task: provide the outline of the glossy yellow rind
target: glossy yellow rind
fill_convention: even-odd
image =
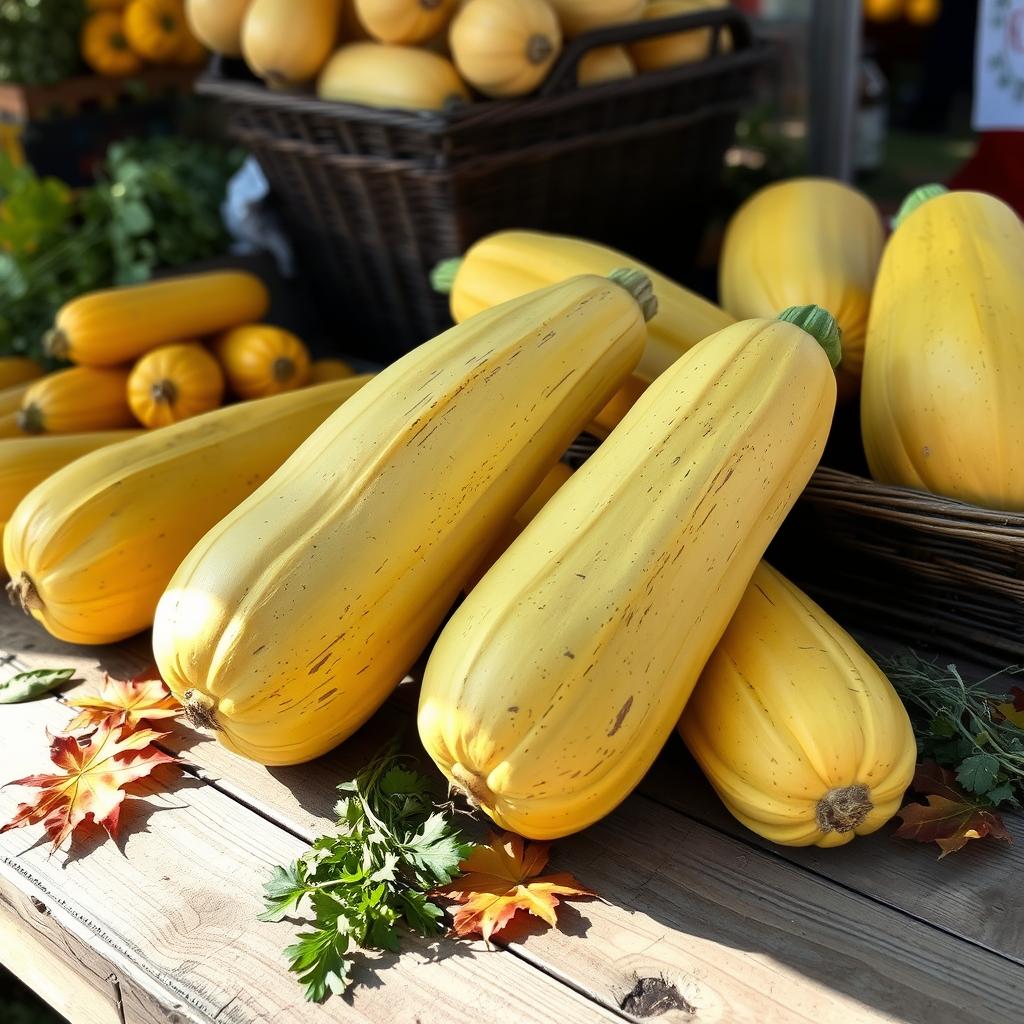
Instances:
[[[999,200],[979,192],[951,192],[928,200],[911,213],[895,232],[885,250],[875,292],[868,332],[861,412],[864,447],[873,478],[881,482],[906,486],[996,509],[1024,511],[1024,227],[1014,211]]]
[[[606,279],[585,275],[495,308],[440,335],[391,365],[309,439],[269,482],[206,535],[180,566],[161,602],[154,629],[154,652],[165,681],[190,706],[201,707],[226,747],[266,764],[298,763],[320,755],[349,736],[376,710],[428,644],[476,564],[585,423],[629,375],[642,350],[646,330],[638,303],[625,289]]]
[[[765,548],[812,472],[821,454],[835,406],[835,380],[827,356],[815,340],[793,324],[755,319],[730,326],[687,352],[651,386],[593,457],[557,492],[466,599],[440,636],[427,665],[419,709],[419,737],[447,778],[469,792],[497,824],[533,839],[550,839],[578,831],[610,812],[636,785],[672,732],[702,667],[727,625]]]
[[[13,581],[27,573],[42,603],[30,612],[52,635],[72,643],[97,644],[119,641],[151,625],[159,598],[179,563],[206,531],[264,482],[316,427],[370,378],[362,377],[223,408],[86,455],[50,476],[18,505],[4,534],[4,560]],[[255,547],[245,557],[256,557]]]
[[[787,307],[815,304],[829,311],[836,319],[843,333],[843,357],[838,372],[840,400],[854,396],[859,388],[871,295],[885,240],[881,218],[871,201],[858,191],[842,183],[826,179],[802,178],[789,180],[760,190],[737,211],[727,228],[719,270],[720,295],[723,306],[737,318],[774,316]]]
[[[660,307],[648,325],[648,338],[644,353],[632,377],[595,420],[592,431],[602,438],[619,422],[646,387],[697,342],[734,322],[734,318],[723,310],[642,263],[612,248],[572,237],[528,231],[505,231],[488,236],[471,247],[465,254],[452,287],[450,303],[453,318],[457,323],[501,302],[582,273],[607,274],[620,267],[637,267],[649,275]]]
[[[916,745],[908,715],[890,682],[854,639],[806,595],[762,561],[685,708],[678,727],[682,737],[728,809],[743,824],[765,838],[783,845],[832,847],[877,830],[895,814],[914,773]],[[872,807],[863,820],[850,831],[822,830],[815,809],[831,790],[860,785],[867,787]]]

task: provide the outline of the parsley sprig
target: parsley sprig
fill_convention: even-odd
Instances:
[[[272,922],[302,913],[304,903],[312,909],[313,923],[284,951],[309,1000],[320,1002],[331,993],[342,995],[352,983],[351,970],[359,950],[398,951],[400,926],[427,937],[443,929],[443,911],[428,898],[431,891],[459,874],[459,864],[470,852],[447,813],[436,805],[432,781],[414,769],[415,760],[397,752],[397,744],[390,745],[353,780],[337,787],[344,795],[335,808],[337,824],[292,865],[276,867],[265,889],[266,910],[259,919]]]
[[[1024,730],[1002,713],[999,706],[1014,705],[1014,694],[997,694],[992,690],[993,681],[1004,673],[998,673],[976,682],[967,682],[954,664],[944,666],[910,653],[878,661],[908,708],[918,743],[920,758],[954,770],[960,786],[987,806],[1019,808],[1024,801]],[[1016,674],[1020,669],[1008,668],[1005,673]]]

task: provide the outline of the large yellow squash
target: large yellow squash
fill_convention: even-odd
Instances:
[[[391,365],[309,439],[269,482],[208,534],[182,563],[160,604],[154,628],[154,652],[164,678],[197,722],[213,726],[226,747],[266,764],[290,764],[314,758],[349,736],[376,710],[423,650],[485,552],[584,424],[628,375],[642,351],[645,329],[642,307],[630,291],[608,279],[585,275],[495,308],[438,336]],[[626,275],[646,305],[650,284],[642,274]]]
[[[440,265],[435,279],[439,287],[450,292],[451,313],[457,323],[496,304],[583,272],[606,275],[621,265],[641,268],[651,278],[658,301],[658,311],[648,326],[648,338],[643,355],[633,375],[611,404],[595,418],[595,432],[603,436],[621,419],[646,387],[697,342],[734,322],[734,318],[720,308],[636,260],[606,246],[570,237],[527,231],[505,231],[488,236],[471,247],[462,258]],[[783,303],[772,315],[786,307]]]
[[[335,47],[341,23],[342,0],[251,0],[242,28],[241,43],[243,55],[250,69],[275,89],[301,84],[315,77]]]
[[[241,56],[241,30],[251,0],[185,0],[185,11],[191,31],[203,44],[215,52],[230,56]]]
[[[215,271],[88,293],[65,304],[57,314],[54,328],[46,337],[46,348],[52,356],[86,366],[113,367],[134,360],[156,347],[188,338],[200,337],[262,318],[269,305],[269,293],[258,277],[243,271]]]
[[[908,715],[891,684],[857,642],[808,597],[762,561],[685,708],[678,730],[730,812],[742,823],[765,838],[784,845],[835,847],[877,830],[895,814],[913,775],[917,749]]]
[[[447,25],[455,10],[457,0],[350,0],[356,16],[366,30],[376,39],[384,43],[406,45],[425,42],[435,36]]]
[[[110,431],[88,433],[0,439],[0,534],[19,502],[35,487],[62,467],[95,450],[138,436],[141,431],[131,430]]]
[[[3,388],[0,392],[0,438],[24,438],[25,434],[19,425],[23,400],[33,382],[29,382]]]
[[[368,380],[365,376],[216,410],[85,456],[46,479],[18,505],[4,534],[4,561],[12,578],[11,595],[55,637],[76,644],[98,644],[118,641],[151,625],[160,595],[184,556],[207,530],[265,481],[314,429]],[[246,561],[257,555],[254,549],[245,554]]]
[[[768,543],[812,473],[824,447],[835,406],[835,377],[822,345],[794,323],[753,319],[730,326],[692,349],[652,385],[591,459],[566,482],[475,588],[445,627],[428,661],[419,706],[421,742],[446,776],[501,826],[533,839],[550,839],[578,831],[610,812],[638,783],[672,731],[705,662],[725,629]]]
[[[720,295],[723,306],[736,318],[770,316],[789,306],[814,302],[834,313],[843,333],[843,360],[838,373],[840,401],[855,396],[859,387],[871,295],[885,239],[880,216],[871,201],[850,186],[831,180],[806,178],[789,180],[760,190],[739,209],[728,225],[720,265]]]
[[[886,248],[875,291],[868,333],[861,411],[863,441],[872,476],[879,481],[936,493],[995,509],[1024,511],[1024,227],[1014,211],[995,197],[976,192],[948,192],[925,201],[902,219]]]
[[[74,433],[134,427],[136,422],[129,406],[127,396],[128,370],[119,368],[72,367],[48,375],[29,384],[23,396],[21,409],[17,415],[18,426],[23,434],[49,434]]]

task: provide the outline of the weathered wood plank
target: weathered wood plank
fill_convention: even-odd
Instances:
[[[317,1006],[305,1004],[280,955],[296,926],[259,924],[260,890],[272,864],[293,860],[305,844],[214,788],[187,778],[171,794],[145,783],[139,789],[148,799],[128,801],[121,818],[126,835],[119,850],[98,831],[69,855],[50,856],[35,831],[20,830],[0,836],[0,857],[23,895],[55,908],[54,921],[70,915],[89,936],[89,943],[112,968],[124,990],[134,990],[131,1007],[164,1006],[168,1020],[229,1024],[316,1022],[344,1018],[372,1022],[421,1020],[463,1022],[503,1019],[514,1005],[518,1019],[535,1022],[613,1020],[611,1014],[514,956],[471,944],[411,940],[403,957],[381,957],[357,970],[359,985],[350,999]],[[55,700],[2,708],[5,743],[0,746],[0,779],[45,766],[44,726],[59,727],[68,714]],[[0,819],[13,813],[17,793],[0,790]]]
[[[117,980],[107,962],[55,922],[46,905],[23,894],[5,875],[11,868],[0,865],[0,962],[62,1015],[75,1024],[123,1024]]]

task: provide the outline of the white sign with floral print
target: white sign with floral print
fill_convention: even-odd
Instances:
[[[1024,0],[981,0],[978,24],[973,122],[976,130],[1001,130],[1024,129]]]

